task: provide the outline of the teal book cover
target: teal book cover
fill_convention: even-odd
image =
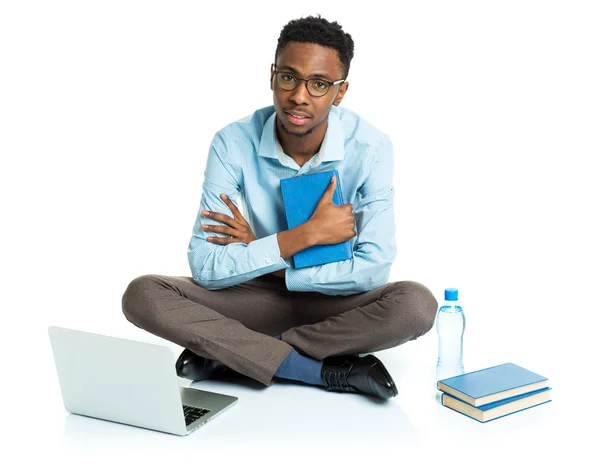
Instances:
[[[475,407],[447,393],[443,393],[441,400],[442,404],[447,407],[481,422],[487,422],[537,406],[551,401],[550,396],[550,388],[546,387],[541,389],[508,398],[477,407]]]
[[[547,387],[548,379],[545,377],[512,363],[506,363],[500,365],[449,378],[438,381],[437,388],[443,392],[448,393],[476,407]]]
[[[332,201],[335,205],[343,205],[342,185],[337,170],[332,170],[283,179],[280,182],[288,229],[291,229],[306,222],[311,217],[328,186],[333,175],[335,175],[337,182]],[[345,242],[331,245],[316,245],[305,249],[293,255],[294,268],[301,268],[346,260],[352,258],[352,252],[351,239]]]

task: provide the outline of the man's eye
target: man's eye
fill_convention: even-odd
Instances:
[[[286,75],[282,75],[282,79],[285,81],[295,81],[295,77],[294,76],[285,74]]]
[[[324,82],[320,81],[316,81],[318,82],[315,82],[315,86],[318,88],[325,88],[327,86]]]

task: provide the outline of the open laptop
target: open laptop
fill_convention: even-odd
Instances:
[[[58,327],[51,325],[48,329],[65,409],[72,413],[179,435],[186,435],[203,425],[236,403],[237,397],[178,386],[173,353],[168,347]]]

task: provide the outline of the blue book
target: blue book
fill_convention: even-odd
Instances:
[[[508,398],[477,407],[471,405],[453,396],[443,393],[442,396],[442,404],[447,407],[481,422],[486,422],[546,403],[550,402],[550,388],[546,387],[541,389]]]
[[[504,364],[453,377],[438,381],[437,388],[443,392],[447,393],[475,407],[483,405],[537,390],[546,388],[548,379],[512,363]]]
[[[280,182],[288,228],[291,229],[308,221],[314,212],[332,177],[335,173],[337,183],[332,200],[335,205],[344,205],[341,184],[337,170],[331,170],[323,172],[315,173],[280,180]],[[299,268],[352,259],[351,239],[341,243],[330,245],[316,245],[305,249],[293,255],[294,268]]]

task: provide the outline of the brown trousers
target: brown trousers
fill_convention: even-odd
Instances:
[[[330,356],[378,351],[396,346],[425,334],[433,325],[438,305],[430,291],[424,285],[411,281],[393,282],[367,292],[345,296],[330,296],[315,292],[288,292],[284,279],[268,274],[221,290],[208,290],[198,285],[189,277],[153,275],[143,275],[133,280],[128,286],[122,298],[122,308],[127,319],[136,326],[188,349],[201,356],[218,360],[237,372],[253,378],[266,385],[273,383],[273,375],[292,348],[319,361]]]

